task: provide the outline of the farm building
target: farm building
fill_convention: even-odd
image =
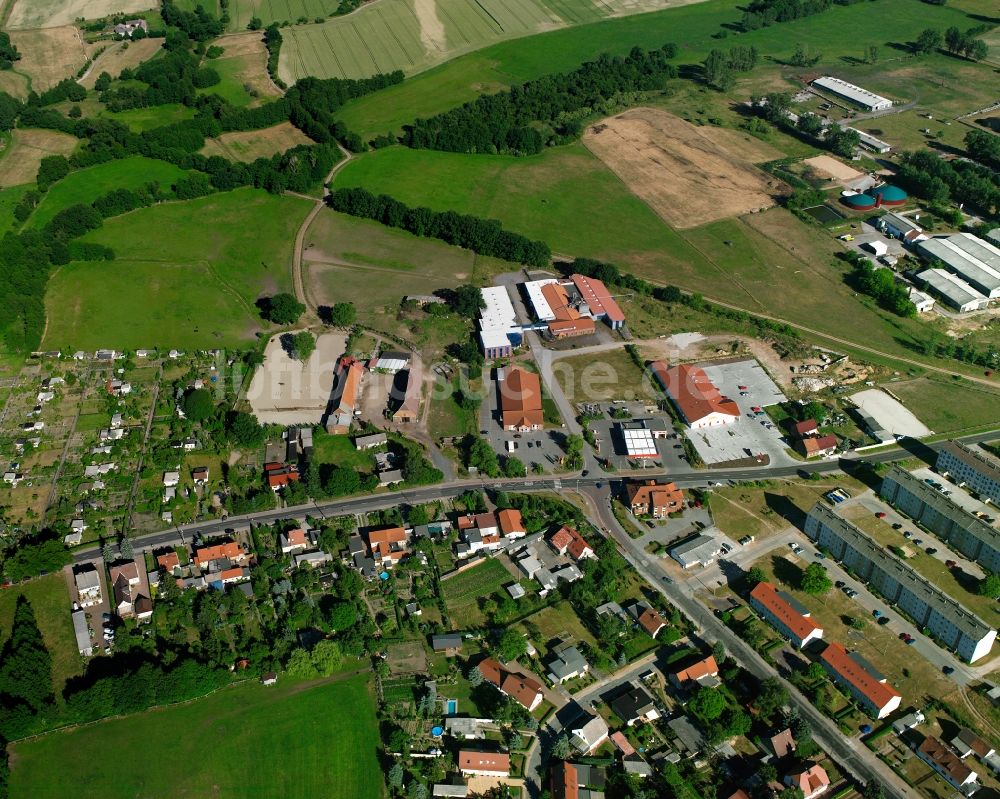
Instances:
[[[508,357],[521,342],[522,334],[512,302],[505,287],[500,286],[481,288],[481,293],[485,306],[480,312],[479,324],[480,328],[479,338],[484,355],[488,358]]]
[[[740,417],[740,411],[735,401],[723,395],[701,368],[688,364],[684,364],[668,368],[664,361],[654,361],[651,365],[654,375],[667,394],[687,425],[693,429],[698,429],[729,424],[738,421]]]
[[[399,423],[411,423],[418,420],[421,394],[421,380],[416,367],[412,366],[405,374],[406,386],[403,398],[399,405],[392,413],[392,421]]]
[[[878,219],[876,223],[880,230],[888,236],[898,239],[906,243],[913,244],[928,239],[922,229],[913,221],[908,218],[893,212],[889,212]]]
[[[923,293],[912,287],[908,288],[908,298],[915,306],[919,314],[931,311],[935,304],[935,300],[927,294]]]
[[[962,313],[983,309],[988,305],[989,299],[967,283],[944,269],[935,268],[925,270],[916,275],[916,279],[948,305]]]
[[[831,76],[824,76],[811,81],[814,87],[827,91],[836,96],[860,106],[871,112],[887,110],[891,108],[893,104],[891,100],[864,89],[858,86]]]
[[[523,431],[540,430],[543,426],[542,396],[539,376],[517,366],[506,370],[498,370],[497,380],[503,426],[507,430]]]
[[[341,386],[336,408],[329,415],[326,426],[328,432],[332,434],[344,434],[348,433],[355,414],[363,372],[363,367],[355,359],[348,357],[343,357],[340,363],[340,367],[335,384]]]
[[[869,150],[880,154],[884,154],[891,151],[891,145],[884,141],[875,137],[870,134],[858,129],[850,127],[845,127],[846,130],[850,130],[855,132],[859,135],[859,139],[861,146]]]
[[[926,259],[943,263],[946,269],[959,277],[981,294],[990,299],[1000,298],[1000,250],[986,241],[968,233],[961,232],[944,236],[934,237],[918,244],[917,251]]]
[[[862,211],[873,210],[876,206],[876,200],[868,194],[848,192],[842,195],[841,200],[843,203],[853,210]]]

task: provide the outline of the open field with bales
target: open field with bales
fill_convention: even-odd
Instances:
[[[75,137],[55,131],[34,129],[16,129],[11,132],[11,142],[0,157],[0,187],[14,186],[34,182],[42,158],[51,155],[69,155],[75,148],[78,142]]]
[[[16,605],[19,597],[24,596],[30,603],[46,646],[52,658],[53,691],[59,695],[67,679],[81,673],[83,661],[78,651],[70,612],[71,602],[65,577],[61,571],[0,591],[0,647],[5,641],[10,632]]]
[[[249,342],[262,325],[254,302],[261,296],[291,290],[290,268],[295,231],[308,211],[309,202],[300,198],[270,195],[260,190],[242,189],[190,201],[166,203],[107,220],[102,228],[84,237],[113,248],[118,257],[116,261],[72,264],[59,270],[52,279],[46,299],[50,322],[45,341],[80,347],[105,346],[128,348],[147,346],[223,346]]]
[[[468,0],[380,0],[343,17],[336,17],[318,25],[301,25],[287,29],[278,74],[288,83],[305,76],[359,78],[400,69],[408,73],[414,73],[498,41],[531,35],[559,28],[596,22],[607,18],[646,12],[682,5],[682,0],[509,0],[503,2],[472,2]],[[297,3],[313,4],[319,0],[293,0],[292,5]]]
[[[132,13],[152,9],[157,5],[151,0],[13,0],[7,16],[5,27],[12,30],[42,28],[47,28],[71,24],[79,18],[96,19],[115,13]]]
[[[624,182],[626,186],[672,227],[684,229],[774,206],[778,195],[791,193],[782,183],[730,151],[713,133],[719,129],[709,126],[698,128],[673,115],[657,109],[637,108],[590,125],[583,138],[584,144]]]
[[[913,41],[925,27],[943,30],[954,25],[964,30],[979,23],[961,9],[967,7],[978,13],[990,13],[986,5],[971,2],[934,6],[915,0],[891,0],[832,7],[821,14],[739,35],[724,43],[712,38],[724,24],[737,22],[741,13],[730,0],[710,0],[701,3],[587,24],[499,43],[454,59],[391,88],[347,104],[339,116],[350,129],[368,137],[396,129],[418,117],[426,117],[474,99],[481,92],[516,84],[547,74],[569,70],[603,52],[625,54],[634,46],[655,47],[673,41],[681,48],[676,62],[684,64],[700,62],[711,49],[732,44],[755,45],[764,53],[779,59],[789,58],[799,42],[821,57],[815,70],[831,69],[850,77],[843,55],[859,61],[869,43],[878,46],[883,55],[876,68],[883,70],[916,60],[891,45]],[[988,67],[980,66],[980,91],[987,93],[991,85]],[[885,27],[884,20],[893,19],[891,28]],[[282,59],[288,51],[287,37]]]
[[[377,799],[383,794],[375,754],[379,743],[372,690],[367,677],[360,676],[338,681],[314,683],[283,682],[268,688],[251,681],[183,705],[158,709],[65,732],[56,732],[13,746],[10,792],[12,799],[77,795],[119,797],[185,795],[238,799],[248,796],[278,796],[303,799],[330,795],[334,785],[336,796]],[[149,756],[126,766],[108,768],[107,753],[124,741],[140,742]],[[295,767],[276,767],[275,756],[279,751],[281,762]]]
[[[185,176],[187,172],[167,162],[138,156],[109,162],[73,172],[50,188],[25,224],[30,228],[43,228],[59,211],[78,203],[88,205],[101,196],[117,188],[135,189],[152,182],[158,183],[162,189],[169,190],[172,183]]]
[[[77,27],[70,25],[51,27],[40,30],[13,31],[10,38],[22,55],[15,68],[29,78],[31,89],[38,93],[49,88],[68,76],[75,77],[76,73],[88,59],[88,50]]]
[[[200,152],[207,156],[218,155],[234,161],[251,162],[257,158],[268,157],[300,145],[312,144],[311,140],[289,122],[285,122],[275,126],[259,130],[224,133],[217,138],[206,140],[205,146]]]

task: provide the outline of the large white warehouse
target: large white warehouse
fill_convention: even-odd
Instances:
[[[871,112],[887,110],[891,108],[893,104],[891,100],[871,92],[863,88],[831,76],[823,76],[811,82],[813,86],[829,92],[862,107]]]

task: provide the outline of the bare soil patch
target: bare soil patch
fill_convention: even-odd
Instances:
[[[268,157],[285,151],[299,145],[310,144],[311,140],[288,122],[265,129],[225,133],[217,138],[208,140],[200,152],[207,156],[217,155],[238,161],[249,162],[261,157]]]
[[[263,32],[246,32],[226,35],[216,40],[215,44],[224,48],[223,58],[227,58],[248,55],[262,55],[266,58],[266,51],[263,41]]]
[[[36,30],[12,31],[10,37],[22,55],[22,59],[16,63],[16,70],[30,76],[32,89],[38,93],[51,87],[68,76],[74,76],[88,59],[87,49],[78,29],[71,25]]]
[[[216,62],[221,69],[227,69],[234,79],[249,89],[256,98],[264,98],[281,96],[281,92],[267,74],[267,52],[261,34],[257,32],[225,36],[217,40],[217,44],[224,48],[224,53]]]
[[[34,182],[41,159],[50,155],[70,155],[78,141],[75,137],[55,131],[28,129],[14,129],[12,133],[12,141],[9,151],[0,158],[0,188]]]
[[[784,157],[785,153],[773,146],[745,132],[730,128],[711,126],[702,126],[697,129],[706,137],[733,155],[756,164],[768,162]]]
[[[129,43],[126,48],[123,43],[109,46],[94,62],[88,75],[79,82],[86,88],[92,90],[97,79],[102,72],[107,72],[113,77],[117,77],[124,68],[134,68],[152,57],[162,47],[163,39],[144,39]]]
[[[584,144],[613,171],[629,188],[672,227],[685,229],[771,207],[786,188],[783,183],[753,166],[742,153],[732,151],[733,141],[723,143],[708,133],[718,133],[717,129],[699,128],[671,114],[655,109],[637,108],[591,126],[584,136]]]
[[[827,177],[842,183],[849,182],[861,177],[863,173],[831,156],[823,154],[808,158],[802,162],[822,177]]]

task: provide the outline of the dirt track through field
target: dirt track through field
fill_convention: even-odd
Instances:
[[[699,128],[669,113],[649,108],[637,108],[591,126],[584,135],[584,144],[613,171],[641,199],[674,228],[685,229],[771,207],[785,190],[784,184],[755,167],[742,154],[734,151],[732,140],[713,135],[715,129],[709,127]]]

